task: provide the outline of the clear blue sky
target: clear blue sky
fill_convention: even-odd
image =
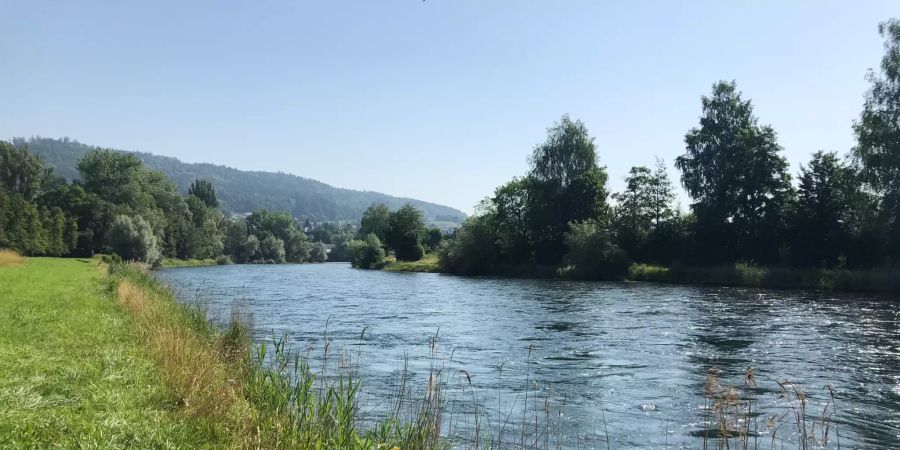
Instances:
[[[527,156],[551,124],[565,113],[584,121],[597,141],[601,164],[608,166],[611,189],[618,190],[630,165],[651,164],[657,154],[670,164],[683,150],[683,134],[698,121],[700,99],[717,79],[735,79],[746,97],[752,98],[762,122],[774,125],[794,172],[818,148],[844,152],[854,144],[850,126],[861,108],[866,69],[878,66],[883,50],[876,24],[900,13],[897,1],[729,1],[707,2],[643,1],[486,1],[434,0],[309,2],[141,1],[0,1],[0,136],[70,136],[84,143],[174,156],[190,162],[212,162],[244,169],[285,171],[348,188],[373,190],[448,204],[467,212],[498,185],[527,170]]]

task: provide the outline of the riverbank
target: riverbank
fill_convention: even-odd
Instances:
[[[434,448],[441,444],[433,423],[440,415],[429,392],[417,400],[430,408],[410,423],[391,417],[371,430],[359,429],[357,397],[359,382],[353,377],[324,377],[310,372],[305,362],[279,344],[273,348],[251,346],[247,325],[238,313],[224,331],[209,324],[202,312],[177,303],[170,289],[162,285],[140,265],[116,264],[108,267],[96,259],[25,258],[0,266],[0,353],[0,364],[5,370],[0,387],[0,447],[32,447],[245,448],[403,448]],[[263,361],[273,362],[284,370],[271,369]]]
[[[871,292],[900,292],[900,269],[884,268],[861,270],[835,269],[805,269],[755,266],[740,264],[705,267],[696,267],[680,266],[666,267],[641,264],[634,264],[629,268],[627,280],[678,284],[791,289],[802,289],[828,291]]]
[[[415,261],[397,261],[392,257],[386,260],[384,264],[382,265],[381,270],[394,272],[420,272],[435,273],[440,272],[438,257],[435,253],[426,254],[422,259]]]
[[[738,263],[737,264],[702,267],[696,266],[675,266],[669,267],[644,264],[632,264],[622,279],[609,281],[633,281],[691,285],[817,290],[824,291],[870,292],[900,293],[900,268],[879,268],[859,270],[841,269],[810,269],[775,267],[764,267]],[[489,275],[511,278],[543,279],[548,278],[573,279],[585,279],[568,276],[566,272],[555,267],[523,264],[519,265],[497,265]],[[412,262],[386,261],[381,270],[397,272],[418,272],[451,273],[441,270],[437,255],[430,254],[421,260]]]
[[[217,259],[210,258],[204,259],[187,259],[163,258],[160,264],[161,267],[166,268],[195,267],[200,267],[226,264],[230,262],[224,261],[221,263],[217,261]]]
[[[225,430],[214,423],[184,414],[175,394],[167,385],[164,374],[148,352],[133,318],[120,308],[113,294],[107,290],[101,265],[98,259],[29,258],[14,266],[0,267],[0,352],[0,364],[4,373],[0,380],[0,447],[9,448],[75,447],[102,448],[131,446],[136,448],[224,446],[232,442]]]

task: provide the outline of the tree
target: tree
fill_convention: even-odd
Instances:
[[[653,175],[650,169],[644,166],[638,166],[630,168],[629,175],[625,177],[626,185],[625,191],[612,195],[618,204],[615,210],[615,225],[620,245],[633,257],[638,257],[641,249],[651,232],[654,218],[653,201],[651,194],[651,187]]]
[[[280,239],[277,238],[273,235],[269,234],[259,242],[259,252],[263,262],[279,264],[285,262],[285,249],[284,242]]]
[[[871,216],[872,202],[860,188],[858,176],[852,168],[841,162],[834,152],[816,152],[807,166],[801,166],[800,183],[798,191],[797,247],[800,264],[809,266],[824,265],[829,266],[835,264],[840,256],[853,256],[854,264],[861,263],[857,250],[863,243],[859,240],[868,224],[875,222]]]
[[[380,203],[369,206],[363,214],[360,224],[359,235],[364,238],[369,234],[375,234],[381,242],[386,242],[388,233],[390,229],[390,219],[391,215],[390,211],[386,205]]]
[[[488,213],[469,217],[455,232],[455,237],[440,248],[439,255],[439,263],[442,270],[447,272],[464,275],[475,275],[492,273],[497,262],[496,234],[492,225],[493,220]]]
[[[676,197],[673,185],[668,175],[664,161],[657,157],[654,171],[649,180],[648,192],[650,212],[653,223],[654,231],[667,221],[672,219],[677,215],[672,204]]]
[[[309,262],[320,263],[324,262],[328,260],[328,254],[324,244],[320,242],[317,242],[312,244],[309,258]]]
[[[364,240],[354,240],[349,243],[351,258],[351,265],[356,268],[369,269],[376,268],[383,263],[385,254],[382,244],[375,233],[371,233],[366,236]]]
[[[885,40],[885,53],[880,64],[880,75],[870,69],[867,78],[871,86],[865,97],[864,106],[860,118],[853,126],[858,142],[852,153],[860,165],[862,178],[880,195],[880,212],[886,225],[888,246],[894,259],[900,259],[900,20],[892,19],[879,25],[879,33]]]
[[[435,251],[440,245],[443,240],[443,234],[441,230],[436,227],[432,227],[427,230],[425,239],[424,243],[430,251]]]
[[[554,264],[559,262],[566,250],[563,236],[570,223],[593,219],[605,223],[608,219],[607,192],[606,188],[607,176],[605,170],[598,166],[595,145],[582,121],[573,121],[566,115],[549,129],[546,141],[535,148],[530,159],[531,169],[529,176],[534,181],[529,190],[529,220],[534,244],[535,258],[541,263]]]
[[[138,215],[133,217],[119,215],[115,219],[109,231],[108,238],[111,249],[124,260],[141,261],[153,265],[159,264],[161,258],[156,239],[148,222]]]
[[[629,264],[626,253],[617,247],[606,227],[595,220],[588,220],[580,223],[573,223],[565,236],[567,245],[570,249],[565,258],[565,274],[572,277],[582,279],[599,279],[622,280],[626,274]]]
[[[219,204],[217,199],[216,192],[211,182],[205,179],[197,179],[191,183],[188,192],[189,194],[198,198],[209,208],[218,208]]]
[[[685,136],[686,152],[677,158],[676,167],[682,171],[682,184],[695,202],[692,206],[697,220],[698,234],[704,236],[706,262],[748,258],[765,262],[775,260],[780,245],[779,233],[783,228],[784,213],[789,206],[792,194],[787,162],[780,154],[781,148],[771,127],[759,125],[750,101],[743,101],[735,83],[722,81],[714,84],[712,96],[702,96],[702,113],[699,127],[691,129]]]
[[[395,212],[391,213],[389,217],[388,244],[389,248],[393,249],[397,260],[406,261],[416,261],[422,258],[424,254],[424,248],[422,244],[423,236],[425,232],[424,221],[422,213],[419,209],[410,204],[406,204]]]
[[[517,177],[496,189],[492,200],[494,213],[492,217],[496,222],[495,227],[498,233],[498,240],[500,256],[508,262],[513,263],[528,261],[532,259],[532,236],[529,209],[532,204],[531,198],[534,187],[534,179]]]
[[[43,182],[49,173],[49,169],[44,168],[42,160],[36,155],[29,153],[24,145],[18,148],[5,141],[0,141],[0,187],[7,189],[10,193],[22,195],[25,200],[32,200],[37,194]]]

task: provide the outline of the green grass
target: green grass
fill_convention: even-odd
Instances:
[[[165,268],[191,267],[212,266],[217,265],[217,260],[212,258],[206,259],[192,259],[186,260],[171,258],[164,258],[161,263],[161,266]]]
[[[796,289],[809,289],[831,291],[861,291],[900,292],[900,269],[892,268],[882,268],[862,270],[834,269],[807,269],[772,267],[764,267],[740,263],[732,265],[724,265],[705,267],[696,267],[680,266],[666,267],[643,264],[634,264],[629,269],[628,280],[688,284]]]
[[[175,397],[147,352],[129,317],[105,288],[97,260],[28,258],[24,265],[0,268],[0,419],[0,448],[66,447],[103,448],[172,448],[226,444],[216,438],[215,425],[192,420],[180,414]]]
[[[438,257],[436,253],[428,253],[421,259],[417,261],[398,261],[391,259],[386,262],[381,270],[399,272],[440,272]]]

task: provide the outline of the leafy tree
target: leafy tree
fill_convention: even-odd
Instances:
[[[635,256],[639,255],[642,246],[649,236],[652,230],[654,215],[654,207],[651,189],[653,174],[650,169],[644,166],[630,168],[629,175],[625,177],[626,185],[625,191],[612,195],[618,203],[616,208],[614,221],[618,236],[619,242],[628,253]]]
[[[44,168],[42,160],[36,155],[29,153],[24,145],[17,148],[5,141],[0,141],[0,185],[13,194],[22,195],[25,200],[32,200],[37,194],[41,186],[49,173],[48,169]]]
[[[553,264],[559,262],[565,252],[564,235],[570,223],[593,219],[606,222],[609,216],[606,185],[607,177],[605,170],[598,166],[595,145],[582,121],[573,121],[567,116],[563,116],[559,122],[549,129],[546,141],[535,148],[530,159],[531,169],[529,176],[535,182],[531,185],[529,212],[535,255],[538,262]]]
[[[320,263],[324,262],[328,260],[328,254],[324,244],[320,242],[316,242],[311,245],[311,249],[309,258],[309,262]]]
[[[354,240],[349,243],[351,258],[351,265],[356,268],[369,269],[376,268],[383,263],[385,254],[382,244],[375,233],[371,233],[366,236],[364,240]]]
[[[532,178],[515,178],[509,182],[497,188],[491,201],[493,210],[492,217],[495,221],[495,227],[498,233],[499,252],[502,259],[512,263],[532,260],[532,248],[533,244],[530,217],[530,208],[533,204],[531,200],[535,184]]]
[[[210,181],[205,179],[198,179],[191,183],[188,192],[189,194],[198,198],[209,208],[218,208],[219,205],[215,189]]]
[[[841,161],[835,153],[816,152],[807,166],[801,166],[800,184],[798,190],[797,251],[801,264],[811,266],[823,264],[829,266],[835,264],[840,256],[853,256],[855,265],[861,263],[857,250],[863,244],[861,240],[867,226],[875,221],[872,215],[873,203],[869,196],[861,190],[859,180],[855,171]]]
[[[676,165],[682,172],[682,182],[688,193],[695,201],[692,206],[697,220],[698,234],[703,236],[707,262],[747,258],[763,262],[775,260],[779,245],[779,233],[784,227],[785,210],[790,206],[792,193],[787,162],[781,155],[774,130],[769,126],[759,126],[750,101],[742,100],[735,83],[722,81],[714,84],[712,96],[702,98],[702,113],[699,127],[691,129],[685,136],[686,152],[677,158]]]
[[[672,219],[676,216],[676,211],[673,205],[676,195],[673,184],[669,178],[664,161],[657,157],[654,173],[649,179],[648,193],[650,213],[653,223],[654,229],[658,229],[665,222]]]
[[[460,228],[456,229],[454,238],[444,243],[439,252],[439,263],[442,269],[447,272],[466,275],[487,274],[492,273],[497,263],[496,231],[493,227],[494,220],[490,213],[469,217]]]
[[[565,258],[566,269],[565,274],[579,279],[608,279],[619,280],[623,279],[627,271],[629,264],[627,254],[614,244],[612,236],[604,225],[595,220],[588,220],[580,223],[573,223],[566,235],[566,244],[570,249]]]
[[[141,261],[153,265],[158,264],[162,258],[158,248],[157,242],[149,223],[140,216],[131,217],[124,215],[120,215],[115,218],[107,237],[111,248],[114,252],[125,260]]]
[[[383,243],[387,241],[391,225],[390,224],[391,215],[390,211],[386,205],[380,203],[369,206],[364,212],[360,223],[359,234],[363,238],[369,234],[375,234],[379,239]]]
[[[404,261],[416,261],[422,258],[424,254],[424,248],[422,244],[423,236],[425,232],[424,219],[421,211],[410,204],[406,204],[395,212],[391,213],[389,219],[388,242],[388,247],[393,250],[397,259]]]
[[[885,40],[885,53],[880,64],[880,74],[870,70],[867,76],[871,86],[865,97],[865,102],[860,118],[853,126],[859,143],[853,150],[853,155],[860,164],[862,177],[880,196],[880,211],[886,225],[889,250],[895,260],[900,260],[900,20],[892,19],[879,25],[879,33]]]
[[[435,251],[440,245],[443,240],[443,233],[439,228],[433,227],[426,230],[426,236],[424,241],[424,245],[431,251]]]
[[[269,234],[266,237],[259,241],[259,253],[264,262],[269,263],[275,263],[277,264],[285,262],[285,249],[284,242],[273,235]]]

